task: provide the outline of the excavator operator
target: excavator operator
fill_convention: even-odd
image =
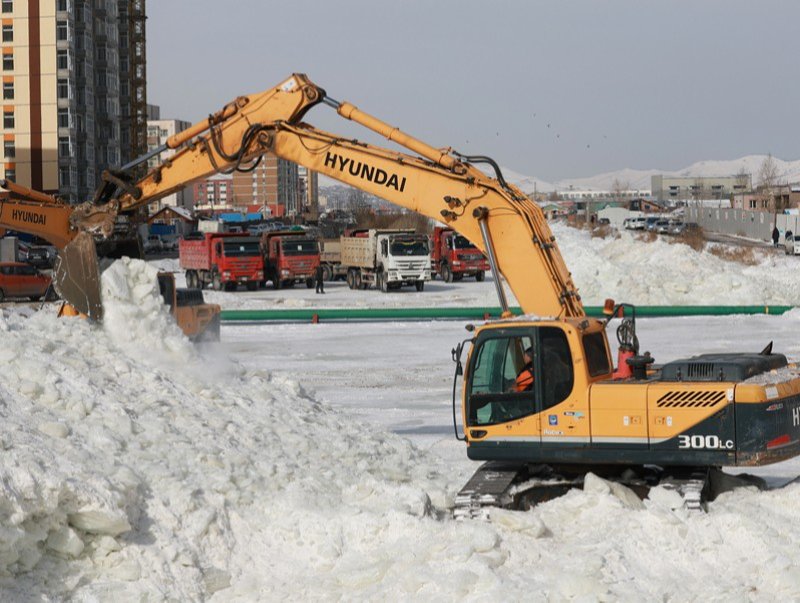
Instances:
[[[530,391],[532,389],[534,382],[534,351],[532,346],[524,350],[523,357],[525,364],[519,372],[515,380],[513,391],[518,392]]]

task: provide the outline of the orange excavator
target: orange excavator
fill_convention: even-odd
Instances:
[[[457,516],[472,516],[491,506],[524,507],[580,484],[589,471],[623,482],[642,494],[658,483],[679,490],[687,507],[698,508],[725,488],[754,480],[729,476],[719,469],[724,466],[759,466],[800,455],[800,372],[769,345],[759,353],[702,354],[656,367],[650,354],[640,354],[635,329],[635,307],[609,302],[605,319],[587,317],[558,245],[538,205],[505,180],[498,165],[488,157],[463,155],[450,148],[435,148],[345,102],[336,101],[304,75],[296,73],[271,89],[237,99],[122,169],[105,171],[104,184],[92,200],[76,207],[55,204],[30,192],[29,199],[0,206],[0,225],[36,233],[59,247],[62,260],[57,282],[62,296],[90,316],[100,317],[94,237],[109,236],[118,213],[165,196],[191,182],[217,172],[250,169],[268,152],[447,224],[488,256],[504,318],[470,329],[469,338],[454,348],[453,416],[457,437],[465,442],[469,458],[485,462],[456,498]],[[407,150],[401,153],[325,132],[302,121],[309,110],[322,104]],[[136,181],[128,170],[169,148],[177,152]],[[621,317],[617,333],[620,353],[615,370],[606,332],[610,319]],[[511,319],[501,276],[511,289],[526,315]],[[530,364],[532,385],[521,390],[514,385],[525,365]],[[461,380],[461,430],[456,423],[456,390]],[[477,168],[486,164],[492,177]]]

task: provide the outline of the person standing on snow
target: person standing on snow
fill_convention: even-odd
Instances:
[[[778,229],[776,225],[773,229],[772,234],[772,238],[774,246],[777,247],[780,236],[779,230]]]
[[[318,294],[324,294],[324,273],[323,268],[320,263],[316,268],[315,275],[315,279],[316,287],[315,292]]]

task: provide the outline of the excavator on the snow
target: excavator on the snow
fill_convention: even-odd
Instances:
[[[455,514],[462,517],[484,514],[487,507],[525,508],[580,484],[588,471],[626,484],[642,496],[656,483],[678,490],[688,508],[698,508],[724,490],[737,485],[758,485],[758,480],[722,473],[721,466],[762,466],[800,455],[800,373],[769,345],[759,353],[704,354],[655,366],[649,353],[641,354],[635,331],[635,307],[608,301],[605,319],[588,317],[554,237],[538,205],[505,179],[499,166],[489,157],[464,155],[450,148],[435,148],[345,102],[336,101],[304,75],[296,73],[278,85],[255,95],[243,96],[123,168],[104,172],[104,184],[92,200],[75,207],[54,207],[35,199],[13,208],[3,208],[0,221],[18,229],[49,221],[53,241],[61,249],[62,269],[57,282],[61,295],[88,316],[100,316],[94,236],[109,236],[117,213],[153,201],[210,174],[251,169],[268,152],[444,223],[471,241],[488,257],[504,317],[470,329],[469,337],[454,349],[453,419],[457,437],[465,442],[469,459],[485,462],[457,496]],[[310,109],[321,104],[405,149],[397,152],[325,132],[301,121]],[[131,169],[170,148],[177,151],[137,181]],[[615,369],[606,333],[608,321],[618,318],[619,355]],[[512,318],[500,276],[504,278],[526,314]],[[461,380],[461,429],[457,428],[456,390]],[[531,371],[522,388],[518,378],[523,369]],[[477,168],[486,164],[493,177]],[[525,367],[526,351],[533,360]]]

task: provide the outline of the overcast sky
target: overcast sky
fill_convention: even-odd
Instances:
[[[148,103],[161,105],[162,116],[197,121],[235,97],[271,88],[293,72],[305,73],[334,99],[345,100],[435,146],[450,146],[465,154],[486,154],[512,170],[549,181],[593,175],[622,168],[676,170],[705,159],[723,160],[767,152],[788,161],[800,158],[796,148],[800,102],[800,3],[796,0],[705,0],[443,1],[403,0],[383,1],[151,0],[148,4]],[[306,115],[306,121],[322,129],[376,143],[322,105]]]

